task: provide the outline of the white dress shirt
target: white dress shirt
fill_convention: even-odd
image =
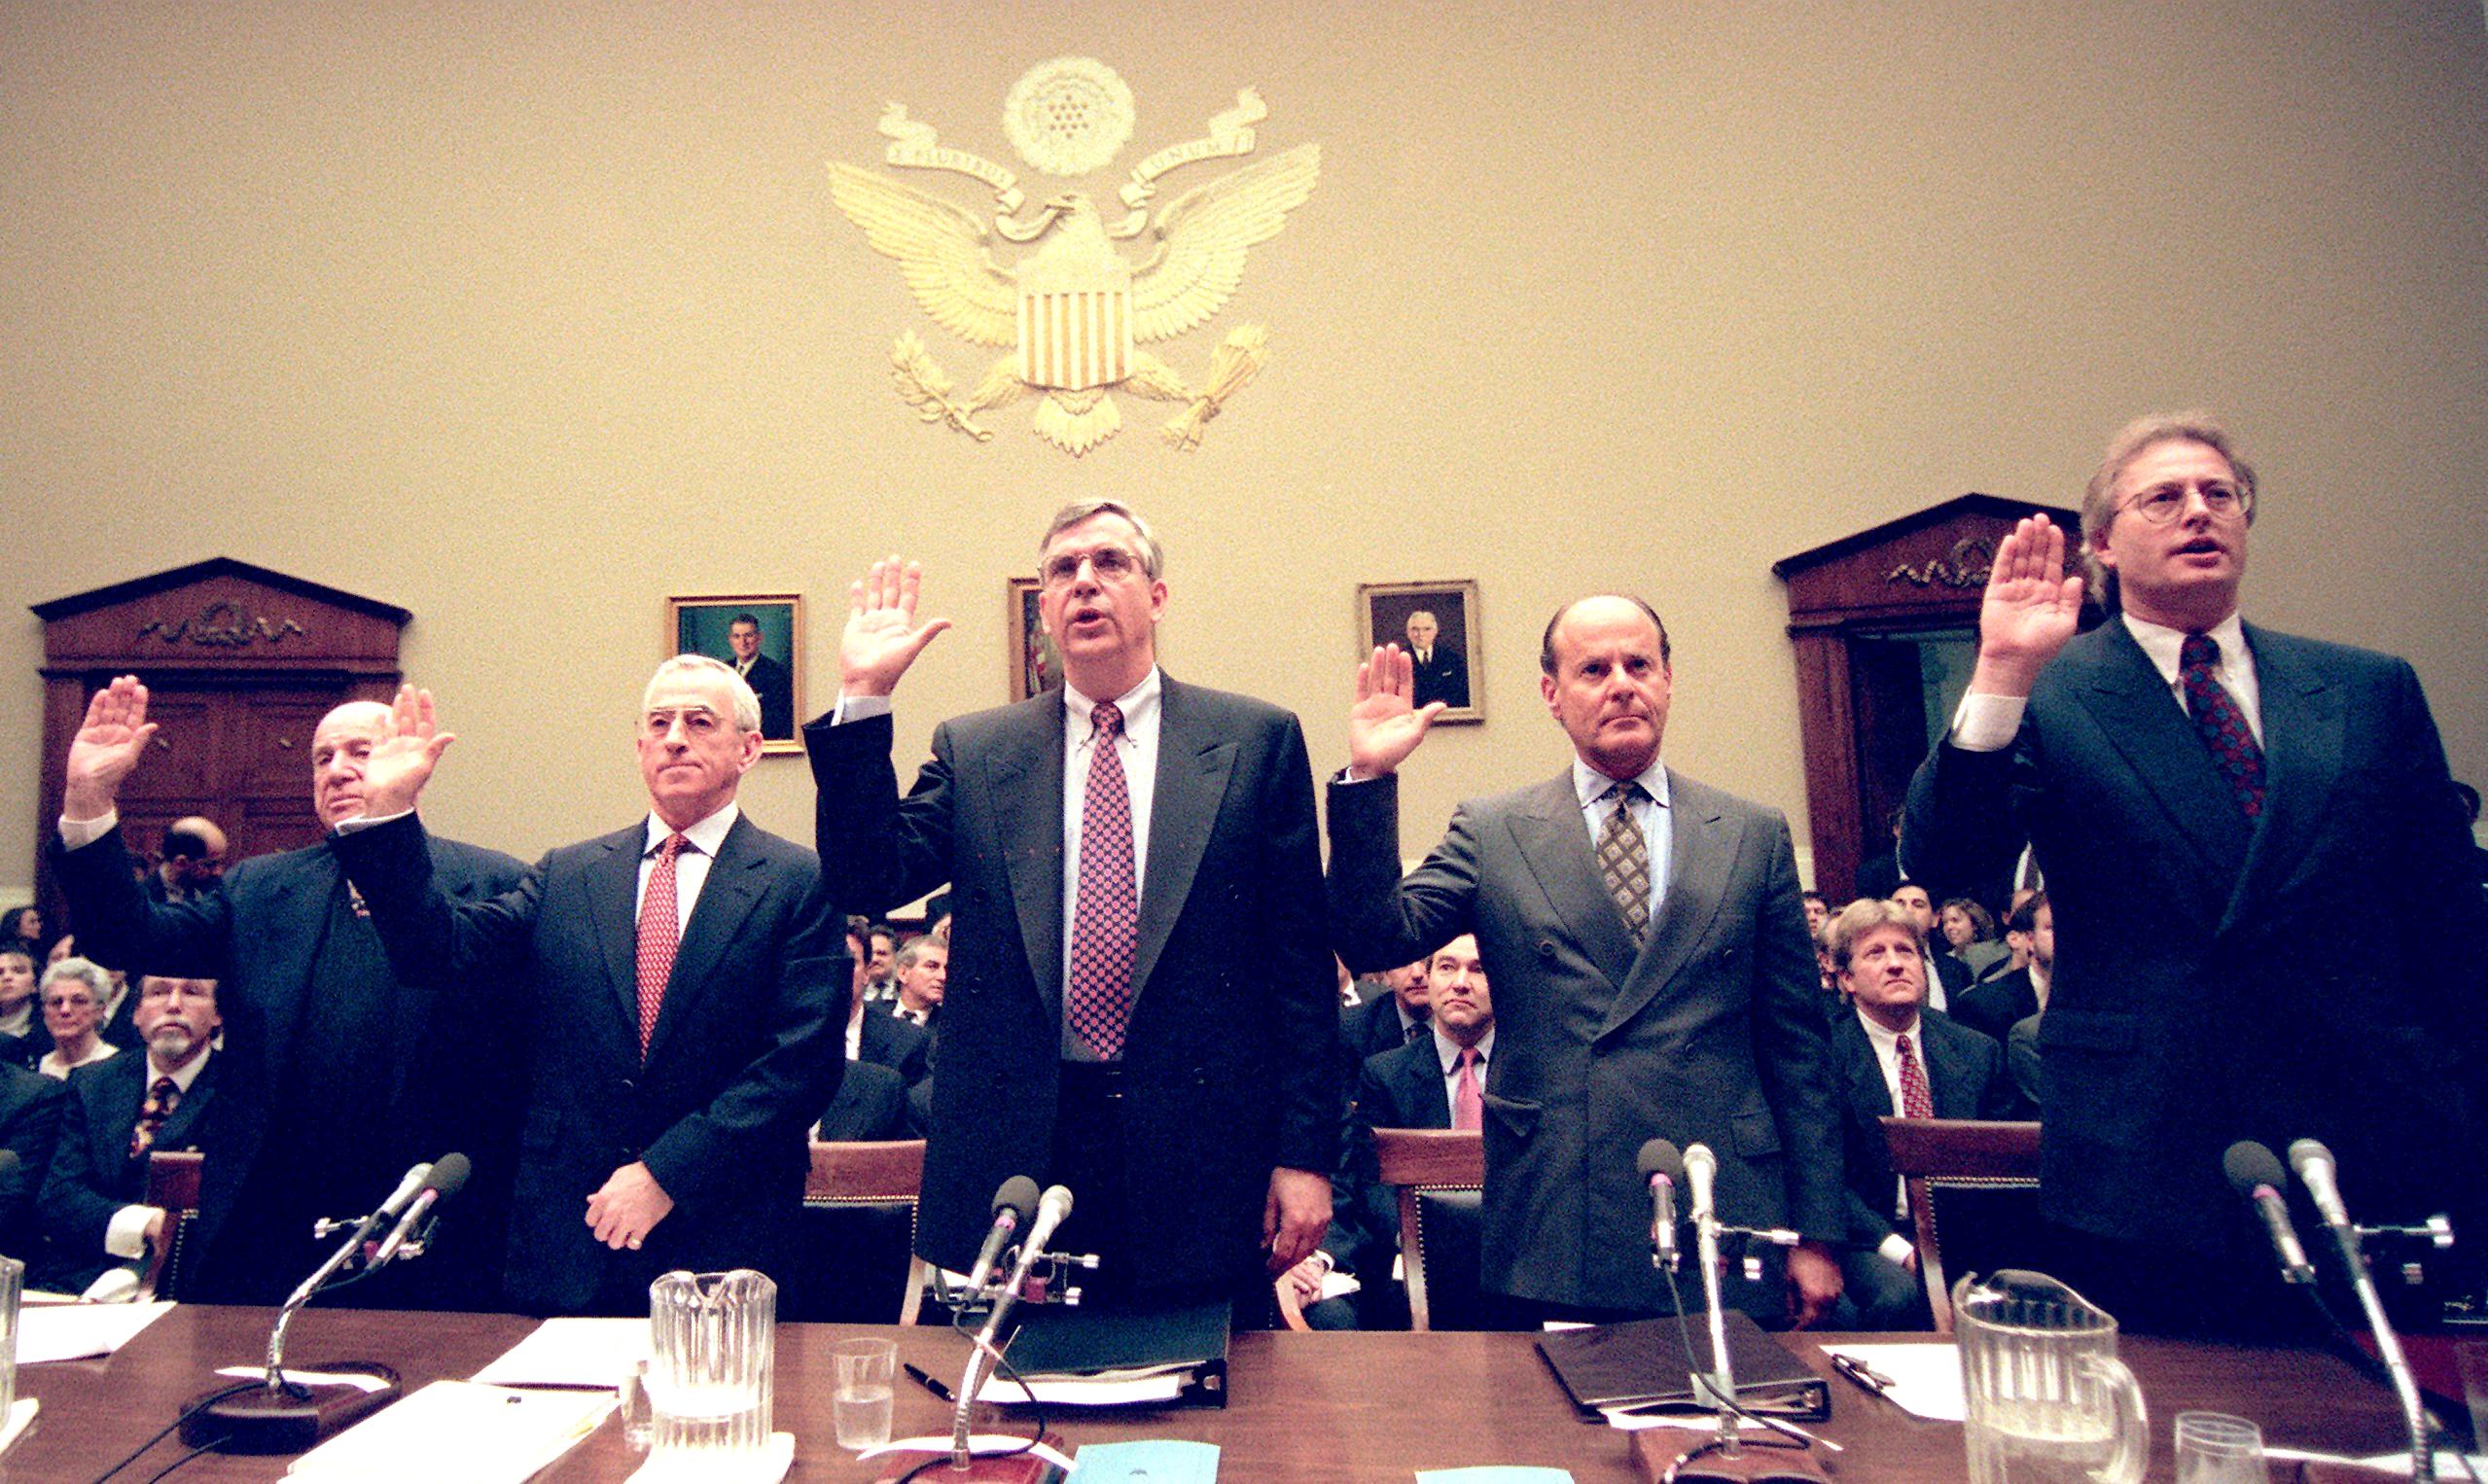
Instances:
[[[1952,745],[1969,752],[1998,752],[2013,742],[2026,708],[2026,697],[1967,693],[1956,711],[1949,737]],[[2259,681],[2239,615],[2234,612],[2208,632],[2221,649],[2217,679],[2237,704],[2259,746],[2263,739],[2259,708]],[[2119,618],[2171,689],[2183,711],[2186,701],[2180,677],[2180,655],[2187,632],[2144,620],[2126,612]]]

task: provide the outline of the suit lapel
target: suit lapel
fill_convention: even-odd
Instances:
[[[1237,748],[1231,739],[1203,736],[1192,693],[1170,678],[1162,680],[1158,758],[1151,808],[1149,855],[1130,982],[1134,1001],[1144,990],[1187,901],[1226,794]]]
[[[1641,960],[1616,999],[1599,1032],[1602,1037],[1619,1028],[1663,992],[1706,941],[1735,864],[1738,828],[1728,822],[1715,795],[1670,769],[1667,775],[1670,798],[1666,813],[1671,842],[1668,883]]]
[[[267,987],[267,1027],[262,1052],[267,1086],[280,1085],[292,1071],[286,1059],[294,1043],[294,1026],[308,991],[316,956],[334,923],[335,898],[341,887],[342,871],[334,853],[324,845],[300,852],[269,886],[268,921],[307,924],[309,932],[266,934],[258,947],[271,956],[261,981]]]
[[[764,864],[750,840],[757,828],[739,813],[710,867],[683,933],[649,1046],[649,1061],[662,1053],[672,1029],[686,1017],[710,981],[715,967],[758,901],[764,887],[759,870]],[[634,940],[632,1027],[636,1028],[636,946]]]
[[[2226,895],[2246,855],[2251,835],[2230,788],[2170,688],[2121,621],[2113,620],[2101,630],[2102,639],[2075,661],[2079,672],[2074,691],[2092,713],[2108,742],[2124,756],[2139,782],[2158,802]]]
[[[1631,973],[1636,952],[1615,902],[1609,898],[1602,883],[1570,770],[1531,792],[1511,814],[1511,827],[1518,853],[1573,940],[1613,985],[1621,986]]]
[[[612,1000],[635,1053],[637,1021],[636,924],[639,865],[647,837],[645,823],[595,841],[596,855],[586,864],[585,889],[593,915],[595,938],[602,948]]]
[[[1060,692],[1047,691],[1012,718],[988,780],[992,796],[982,801],[997,825],[1007,854],[1006,876],[1032,979],[1058,1018],[1061,1009],[1063,948],[1064,853],[1063,829],[1065,705]]]
[[[2256,664],[2262,730],[2266,787],[2263,810],[2256,825],[2252,844],[2221,921],[2222,932],[2234,925],[2245,902],[2279,899],[2278,884],[2304,859],[2326,818],[2339,772],[2346,729],[2344,694],[2289,636],[2270,634],[2251,626],[2245,630]]]
[[[156,1139],[154,1148],[172,1149],[194,1142],[193,1131],[199,1126],[215,1091],[215,1066],[218,1054],[210,1050],[197,1078],[180,1099]],[[153,1080],[153,1071],[151,1065],[141,1071],[140,1105],[132,1110],[130,1120],[134,1123],[137,1113],[143,1109],[145,1086]],[[144,1051],[140,1050],[130,1054],[144,1057]]]
[[[1843,1004],[1840,1012],[1848,1019],[1836,1027],[1831,1038],[1846,1065],[1845,1079],[1852,1110],[1866,1129],[1879,1130],[1878,1119],[1896,1113],[1871,1038],[1859,1022],[1855,1008]]]

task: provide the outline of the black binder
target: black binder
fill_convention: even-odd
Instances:
[[[1662,1318],[1547,1332],[1536,1344],[1584,1421],[1601,1421],[1601,1408],[1625,1407],[1638,1410],[1702,1412],[1714,1410],[1696,1401],[1678,1319]],[[1733,1310],[1724,1314],[1724,1328],[1738,1404],[1757,1414],[1794,1421],[1824,1421],[1830,1415],[1829,1384],[1759,1327],[1749,1315]],[[1706,1371],[1711,1360],[1707,1320],[1690,1314],[1682,1322],[1691,1334],[1694,1355]]]
[[[1012,1368],[1026,1379],[1081,1379],[1115,1374],[1175,1372],[1183,1387],[1175,1404],[1223,1407],[1226,1404],[1226,1372],[1231,1321],[1230,1305],[1223,1301],[1165,1311],[1115,1312],[1049,1306],[1029,1311],[1004,1352]]]

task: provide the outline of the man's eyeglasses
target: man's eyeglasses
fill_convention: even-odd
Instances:
[[[2240,517],[2252,511],[2252,493],[2227,481],[2215,479],[2194,485],[2161,484],[2146,491],[2124,506],[2152,526],[2166,526],[2176,521],[2186,509],[2189,492],[2199,495],[2208,512],[2219,518]]]
[[[1134,575],[1142,570],[1139,558],[1118,547],[1104,547],[1093,550],[1060,553],[1048,558],[1041,564],[1041,576],[1044,585],[1049,588],[1067,587],[1076,582],[1083,562],[1088,564],[1100,583],[1110,583]]]

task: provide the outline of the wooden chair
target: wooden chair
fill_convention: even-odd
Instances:
[[[1952,1221],[1954,1266],[1962,1271],[1992,1271],[1999,1266],[2027,1265],[2041,1260],[2044,1250],[2037,1209],[2040,1124],[2030,1121],[1923,1119],[1884,1116],[1881,1120],[1892,1169],[1903,1180],[1915,1226],[1917,1258],[1937,1333],[1950,1334],[1954,1328],[1940,1222]]]
[[[193,1244],[188,1239],[197,1220],[203,1155],[196,1150],[160,1150],[149,1153],[145,1204],[169,1212],[169,1219],[153,1240],[151,1258],[137,1294],[139,1301],[179,1298],[184,1262]]]
[[[931,1265],[914,1254],[917,1207],[922,1185],[924,1140],[812,1143],[804,1199],[807,1234],[839,1247],[838,1266],[853,1256],[859,1269],[869,1271],[874,1254],[862,1249],[887,1249],[903,1219],[906,1266],[904,1291],[899,1296],[898,1324],[916,1325],[925,1290],[932,1277]],[[871,1225],[882,1229],[879,1240],[848,1241],[856,1230]]]
[[[1401,1253],[1413,1330],[1431,1330],[1438,1319],[1473,1321],[1467,1327],[1481,1325],[1475,1244],[1483,1175],[1482,1140],[1475,1130],[1375,1129],[1373,1133],[1380,1182],[1398,1188]],[[1429,1266],[1428,1221],[1436,1226],[1436,1261]]]

